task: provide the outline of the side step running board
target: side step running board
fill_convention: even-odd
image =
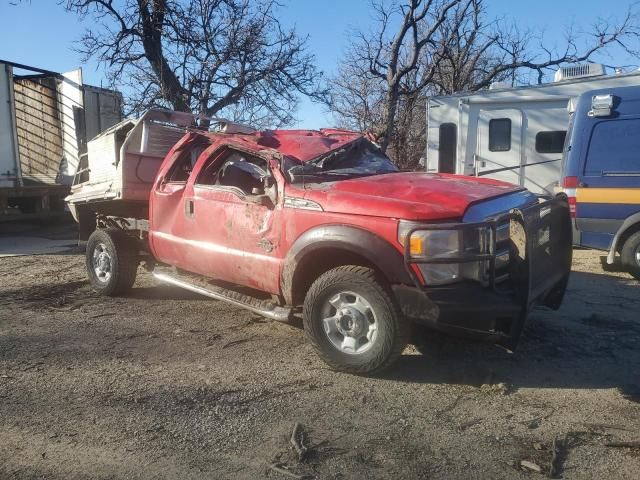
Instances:
[[[248,310],[265,317],[277,321],[286,322],[290,320],[292,311],[291,308],[277,306],[267,300],[262,300],[224,288],[208,284],[198,285],[184,279],[164,273],[154,271],[153,276],[159,281],[179,287],[211,298],[229,303]]]

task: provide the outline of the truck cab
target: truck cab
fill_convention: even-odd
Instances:
[[[607,263],[613,264],[618,253],[625,269],[640,280],[640,154],[640,86],[597,90],[585,93],[579,98],[572,116],[563,161],[562,186],[569,199],[574,226],[574,245],[608,251]]]
[[[88,277],[94,289],[104,295],[120,295],[133,286],[139,262],[144,264],[158,280],[245,308],[273,320],[288,321],[301,313],[307,338],[320,357],[334,369],[359,374],[378,372],[392,364],[411,340],[413,325],[431,329],[488,340],[514,349],[530,310],[536,303],[558,309],[564,296],[571,264],[571,236],[567,196],[540,198],[523,188],[495,180],[449,175],[400,171],[379,147],[359,133],[336,129],[255,131],[231,125],[219,132],[196,127],[184,117],[156,111],[127,126],[117,162],[108,161],[114,179],[92,182],[90,175],[67,200],[87,241],[86,260]],[[166,131],[171,120],[184,131],[159,163],[152,145],[177,134],[175,128]],[[147,214],[141,213],[142,191],[146,197]]]

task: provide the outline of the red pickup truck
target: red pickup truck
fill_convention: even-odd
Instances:
[[[89,143],[88,162],[78,173],[68,204],[80,226],[81,239],[86,241],[86,269],[93,288],[103,295],[120,295],[133,286],[140,262],[150,269],[158,280],[232,303],[274,320],[288,321],[301,306],[306,337],[322,359],[334,369],[356,373],[374,373],[394,363],[409,342],[413,323],[448,332],[474,336],[514,348],[530,310],[535,303],[558,309],[565,291],[571,265],[571,229],[567,197],[541,199],[521,187],[492,180],[440,174],[401,172],[376,145],[357,133],[341,130],[257,130],[221,121],[216,129],[198,129],[192,116],[153,109],[139,120],[122,122]]]

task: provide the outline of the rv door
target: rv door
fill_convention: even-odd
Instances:
[[[522,160],[521,156],[522,148],[521,142],[522,136],[523,119],[522,112],[516,109],[486,110],[479,110],[476,153],[474,159],[475,174],[516,184],[522,184],[520,172]]]

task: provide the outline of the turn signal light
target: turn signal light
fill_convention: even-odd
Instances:
[[[412,236],[410,239],[410,253],[412,256],[416,256],[423,255],[424,251],[423,250],[423,238],[422,238],[418,236]]]

